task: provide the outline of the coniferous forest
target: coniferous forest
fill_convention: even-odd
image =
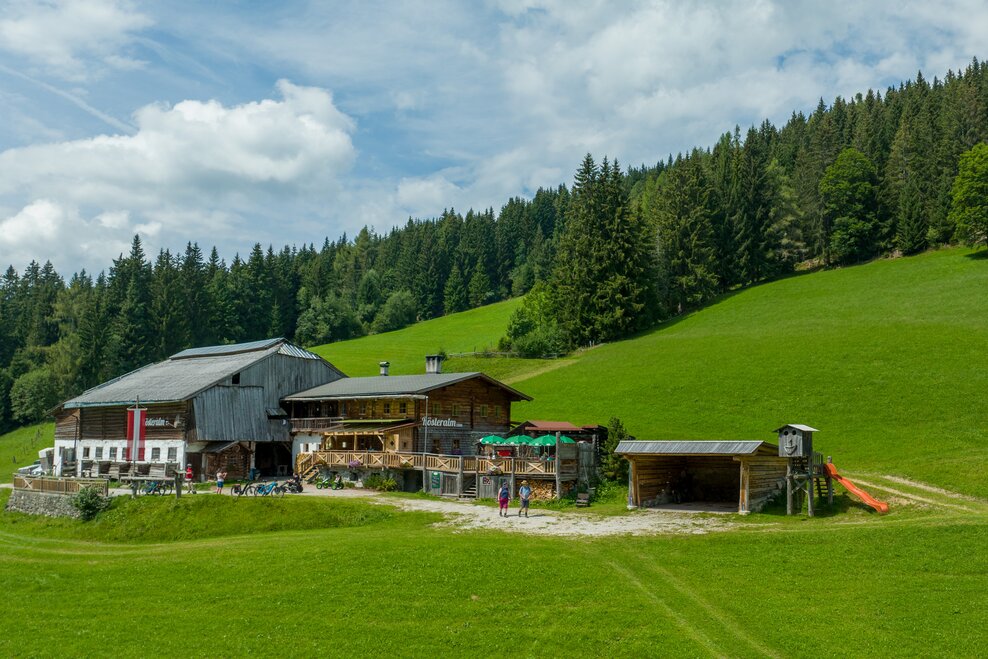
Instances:
[[[525,301],[512,318],[501,346],[524,356],[558,354],[580,346],[623,337],[706,303],[725,291],[783,275],[799,267],[847,265],[890,253],[911,254],[946,243],[988,244],[988,123],[988,69],[975,59],[966,69],[929,82],[921,75],[897,87],[819,103],[810,116],[795,112],[781,128],[770,123],[726,132],[715,144],[644,166],[625,169],[616,161],[588,155],[577,168],[572,186],[538,190],[532,199],[510,198],[499,211],[446,211],[434,219],[413,219],[383,235],[369,229],[317,245],[261,247],[227,262],[214,248],[207,254],[192,242],[176,253],[146,254],[139,238],[103,272],[62,275],[49,263],[32,263],[21,273],[10,267],[0,278],[0,429],[39,420],[61,399],[187,347],[283,336],[307,346],[400,328],[410,323],[525,294]]]

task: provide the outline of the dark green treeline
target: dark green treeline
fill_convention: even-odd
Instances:
[[[586,157],[578,168],[573,186],[538,191],[532,200],[512,198],[498,211],[445,212],[436,219],[413,220],[382,235],[364,228],[356,237],[276,250],[256,245],[248,256],[225,263],[214,248],[208,256],[192,243],[181,253],[146,256],[139,241],[96,278],[82,271],[66,281],[48,264],[31,263],[21,274],[10,267],[0,278],[0,428],[41,418],[56,401],[186,347],[285,335],[306,346],[350,338],[528,293],[502,343],[524,355],[549,354],[633,334],[664,318],[701,306],[721,292],[788,273],[799,263],[848,264],[894,251],[908,254],[973,235],[968,221],[959,234],[954,223],[972,212],[950,212],[960,156],[988,138],[988,70],[976,60],[964,70],[929,82],[921,75],[899,87],[820,104],[809,117],[796,112],[781,129],[769,123],[724,134],[717,144],[647,166],[622,170],[617,162]]]

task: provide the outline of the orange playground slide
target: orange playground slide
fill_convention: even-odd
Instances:
[[[881,514],[887,514],[889,510],[888,504],[874,498],[849,480],[840,475],[837,470],[835,465],[831,463],[825,463],[824,466],[828,475],[842,485],[848,491],[862,500],[867,505],[871,507]]]

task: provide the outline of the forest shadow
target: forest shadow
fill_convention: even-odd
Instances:
[[[965,255],[965,258],[973,260],[988,260],[988,248],[982,249],[979,248],[975,251]]]

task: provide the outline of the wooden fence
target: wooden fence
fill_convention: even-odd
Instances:
[[[101,479],[89,479],[61,478],[41,476],[37,477],[14,474],[13,485],[15,489],[39,492],[45,492],[65,494],[76,494],[84,487],[96,487],[104,496],[108,495],[108,481]]]

